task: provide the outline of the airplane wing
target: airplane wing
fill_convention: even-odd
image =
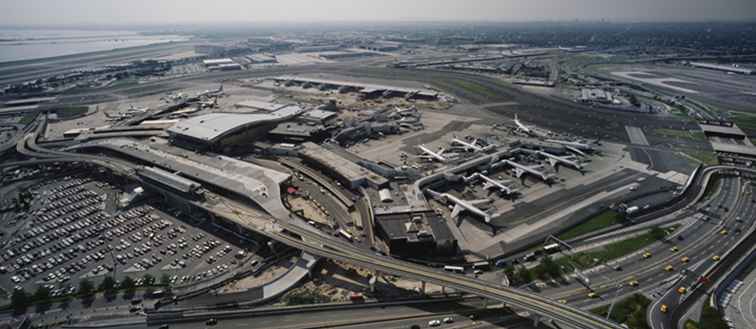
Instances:
[[[458,217],[460,213],[465,209],[458,205],[455,205],[453,209],[451,214],[451,218],[453,218],[453,219]]]
[[[469,204],[475,206],[483,205],[491,203],[491,200],[489,199],[477,199],[479,200],[474,200],[468,201]]]

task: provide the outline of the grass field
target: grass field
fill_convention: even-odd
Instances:
[[[738,127],[745,130],[756,131],[756,114],[746,113],[745,112],[729,111],[730,118],[736,123]]]
[[[698,141],[705,141],[706,137],[702,131],[698,131],[678,130],[672,129],[659,128],[653,130],[658,135],[671,138],[678,138],[691,140]]]
[[[716,156],[712,151],[693,149],[686,148],[684,149],[679,149],[679,151],[684,153],[691,157],[696,159],[706,165],[715,165],[719,163]]]
[[[570,267],[574,265],[582,269],[593,267],[614,259],[627,255],[644,248],[655,242],[660,241],[650,232],[631,238],[612,243],[598,248],[594,251],[584,252],[578,253],[573,256],[560,258],[555,261],[562,265]]]
[[[85,114],[89,110],[89,106],[64,106],[66,107],[55,108],[54,110],[57,114],[60,119],[64,119],[76,117]]]
[[[558,236],[559,239],[563,240],[567,240],[589,233],[620,223],[622,220],[622,215],[613,210],[607,210],[582,223],[571,228]]]
[[[36,117],[37,117],[37,113],[26,113],[19,121],[20,124],[27,125],[33,122]]]
[[[630,329],[649,329],[646,318],[646,310],[652,301],[640,294],[635,294],[616,303],[609,318],[616,322],[627,325]],[[605,317],[608,312],[609,306],[607,305],[591,310],[592,313]]]

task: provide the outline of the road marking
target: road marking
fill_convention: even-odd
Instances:
[[[642,129],[638,127],[630,126],[625,126],[626,132],[630,140],[631,144],[641,145],[646,146],[650,145]]]

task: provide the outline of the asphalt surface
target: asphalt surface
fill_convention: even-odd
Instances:
[[[690,289],[698,284],[705,270],[717,264],[717,260],[711,259],[715,256],[721,256],[734,245],[742,236],[742,232],[747,232],[754,224],[754,216],[756,212],[756,203],[751,202],[752,185],[748,184],[730,199],[737,201],[736,206],[731,208],[731,212],[716,217],[712,215],[709,221],[714,226],[709,228],[709,232],[699,232],[702,241],[697,243],[697,252],[693,254],[698,257],[690,256],[690,263],[686,267],[687,271],[681,272],[682,277],[674,282],[669,288],[653,296],[658,297],[649,310],[649,322],[654,329],[669,329],[676,328],[678,322],[669,314],[676,313],[676,309],[681,302],[689,297],[693,292],[682,294],[678,293],[677,289],[683,287]],[[661,304],[666,304],[670,310],[665,313],[660,310]],[[698,289],[706,289],[708,285],[705,285]],[[727,234],[723,234],[722,230],[727,230]]]
[[[647,292],[653,295],[665,281],[685,267],[689,267],[700,261],[705,261],[717,253],[723,253],[722,249],[726,247],[725,243],[733,243],[738,235],[733,232],[738,226],[732,226],[733,233],[723,236],[717,233],[720,229],[719,218],[726,218],[734,222],[736,212],[734,203],[740,185],[736,184],[734,179],[724,179],[722,192],[713,199],[710,219],[706,222],[698,221],[691,225],[680,229],[674,232],[669,242],[652,244],[645,249],[651,252],[652,256],[646,260],[642,255],[642,250],[620,260],[608,262],[611,266],[607,266],[597,271],[585,273],[591,280],[590,287],[598,294],[598,298],[592,299],[587,297],[589,290],[583,286],[577,283],[545,290],[544,293],[556,299],[564,299],[569,303],[580,307],[584,307],[609,301],[617,298],[619,290],[621,296],[641,291]],[[629,287],[628,283],[633,280],[639,281],[639,287]],[[684,255],[689,257],[689,263],[683,264],[680,260]],[[673,272],[668,272],[663,269],[668,265],[674,266]],[[718,205],[730,208],[730,212],[724,212]],[[617,271],[611,267],[619,264],[623,270]],[[675,246],[679,249],[675,252],[670,249]],[[677,236],[682,236],[684,240],[678,240]],[[749,200],[745,205],[751,205]]]

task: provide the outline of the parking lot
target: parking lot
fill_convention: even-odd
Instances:
[[[53,297],[76,292],[79,280],[88,279],[96,285],[106,276],[114,275],[118,282],[127,276],[136,280],[137,286],[147,284],[146,278],[167,278],[172,285],[186,285],[201,282],[227,272],[256,257],[219,237],[187,224],[149,205],[144,204],[119,210],[114,206],[120,192],[108,184],[81,177],[66,177],[43,185],[32,186],[30,191],[34,197],[30,210],[15,216],[20,219],[13,225],[4,222],[5,243],[0,250],[0,285],[7,291],[24,288],[28,293],[43,285],[51,289]]]

